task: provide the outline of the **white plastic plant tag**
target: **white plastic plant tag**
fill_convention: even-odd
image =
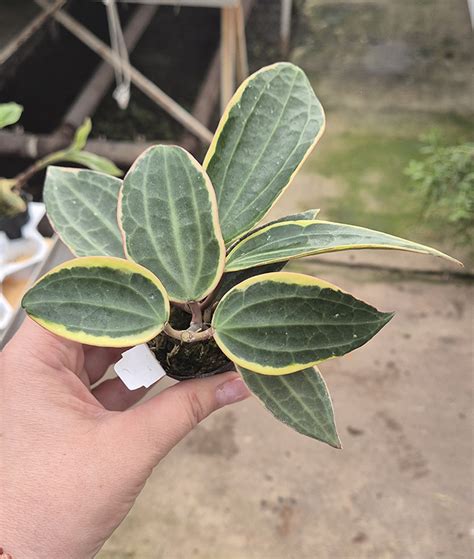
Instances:
[[[151,351],[146,344],[140,344],[131,349],[124,352],[121,359],[114,365],[115,372],[130,391],[143,387],[147,388],[162,378],[166,373]]]

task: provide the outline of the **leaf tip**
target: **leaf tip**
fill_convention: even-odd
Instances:
[[[462,262],[455,258],[445,253],[438,251],[436,251],[435,255],[454,264],[463,268],[464,268],[464,264]]]
[[[385,312],[381,313],[380,312],[382,320],[384,326],[385,325],[392,320],[392,319],[395,315],[396,314],[395,311],[391,311],[389,312]]]
[[[449,260],[460,267],[463,268],[465,267],[463,263],[455,258],[451,257],[449,257]]]

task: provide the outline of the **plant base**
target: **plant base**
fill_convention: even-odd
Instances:
[[[163,332],[150,341],[148,345],[166,372],[168,376],[177,380],[186,380],[196,378],[202,378],[225,372],[232,369],[233,365],[219,348],[213,339],[201,342],[189,343],[180,342]],[[188,328],[190,321],[190,315],[177,307],[172,307],[170,319],[170,323],[174,328],[182,330]]]

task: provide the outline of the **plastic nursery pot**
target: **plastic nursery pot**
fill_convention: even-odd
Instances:
[[[27,203],[26,210],[13,216],[7,217],[0,217],[0,231],[4,232],[8,238],[12,240],[17,239],[22,237],[22,227],[28,222],[30,217],[28,203],[32,198],[26,194],[22,193],[21,196],[23,200]]]
[[[186,380],[196,378],[202,378],[225,372],[233,369],[233,364],[222,352],[213,339],[194,343],[183,343],[162,332],[157,337],[150,341],[148,345],[167,374],[176,380]],[[186,329],[190,322],[190,315],[177,307],[171,307],[170,325],[178,329]]]

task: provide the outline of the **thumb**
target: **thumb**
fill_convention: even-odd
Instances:
[[[162,392],[158,395],[136,407],[122,413],[114,418],[121,424],[122,434],[126,433],[129,441],[133,440],[138,446],[137,457],[143,457],[147,454],[152,463],[148,465],[153,467],[182,439],[201,421],[214,411],[226,405],[243,400],[251,394],[240,376],[234,372],[217,375],[203,379],[198,379],[180,382]]]

